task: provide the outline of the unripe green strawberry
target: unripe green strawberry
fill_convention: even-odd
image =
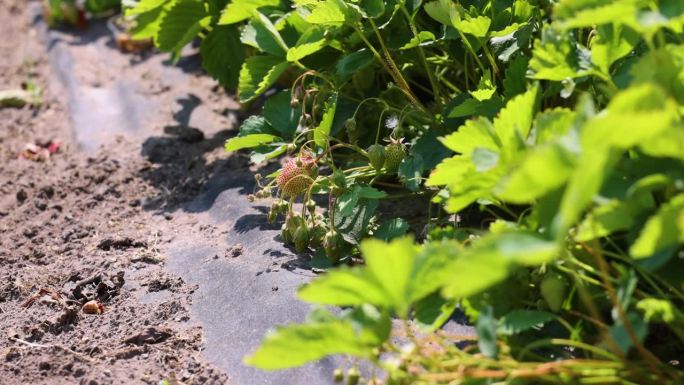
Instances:
[[[273,202],[270,209],[267,217],[267,221],[269,224],[273,224],[277,218],[278,212],[279,212],[278,208],[278,204],[277,202]]]
[[[290,213],[287,217],[285,224],[285,227],[291,240],[291,242],[294,241],[294,236],[296,231],[300,226],[304,225],[304,219],[298,214]]]
[[[385,160],[384,165],[387,171],[391,173],[395,173],[397,172],[402,161],[405,157],[407,153],[406,146],[400,142],[393,142],[388,145],[385,150]]]
[[[314,248],[314,249],[319,247],[323,245],[324,240],[326,232],[326,228],[322,224],[318,224],[312,228],[310,233],[310,247]]]
[[[306,207],[310,214],[311,213],[315,213],[316,208],[316,204],[313,200],[309,199],[306,203]]]
[[[308,228],[304,222],[297,229],[294,234],[294,241],[295,249],[298,253],[302,252],[309,246],[310,236]]]
[[[372,144],[367,150],[368,158],[370,163],[373,168],[379,171],[385,163],[386,159],[386,152],[385,147],[379,144]]]
[[[295,197],[309,188],[313,182],[312,175],[314,175],[315,161],[311,155],[305,154],[299,157],[288,160],[281,170],[281,174],[277,178],[276,183],[281,190],[284,197]]]
[[[276,211],[283,214],[287,213],[289,208],[289,205],[287,201],[280,199],[282,200],[277,201],[276,204]]]
[[[333,379],[335,383],[341,383],[344,379],[344,374],[342,369],[340,368],[338,368],[333,371]]]
[[[344,242],[342,236],[338,232],[334,230],[329,230],[325,235],[323,241],[323,247],[325,251],[327,256],[331,261],[336,262],[340,259]]]
[[[351,118],[345,121],[345,127],[348,138],[350,143],[354,143],[358,142],[359,136],[359,131],[355,120]]]
[[[347,378],[346,385],[356,385],[359,383],[360,377],[360,373],[358,369],[354,367],[351,367],[347,372]]]
[[[346,188],[347,184],[346,177],[344,173],[338,169],[337,169],[333,172],[332,177],[332,181],[334,185],[340,188]]]
[[[548,272],[544,277],[540,285],[541,294],[548,307],[553,311],[556,312],[560,310],[565,299],[567,291],[567,287],[566,282],[562,275],[555,272]]]
[[[292,243],[293,240],[288,228],[287,223],[284,223],[281,227],[281,238],[284,243],[288,244]]]

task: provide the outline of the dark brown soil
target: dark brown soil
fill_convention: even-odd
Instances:
[[[0,83],[0,88],[16,88],[29,79],[44,88],[43,101],[39,106],[0,110],[0,304],[0,384],[157,384],[164,379],[173,384],[228,384],[228,376],[203,361],[203,332],[190,315],[191,295],[196,288],[164,271],[165,258],[158,246],[169,241],[175,232],[188,230],[193,224],[176,223],[167,209],[166,215],[154,215],[155,209],[171,207],[195,193],[208,171],[202,166],[209,161],[210,151],[225,138],[219,136],[197,145],[171,167],[160,169],[141,154],[140,144],[121,139],[94,154],[87,154],[79,150],[73,141],[65,99],[53,85],[45,52],[24,2],[0,0]],[[59,152],[40,162],[17,157],[26,144],[54,140],[63,141]],[[86,314],[82,309],[84,303],[95,300],[104,306],[104,314]],[[181,145],[165,143],[156,156],[173,158]],[[165,183],[174,183],[172,190],[161,188]],[[189,140],[197,140],[197,132],[190,132]]]

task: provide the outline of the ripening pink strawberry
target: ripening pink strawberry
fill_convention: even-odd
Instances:
[[[309,188],[313,181],[312,176],[315,169],[315,159],[309,154],[300,154],[299,157],[290,159],[282,168],[281,173],[277,178],[276,182],[284,197],[295,197],[297,196]]]

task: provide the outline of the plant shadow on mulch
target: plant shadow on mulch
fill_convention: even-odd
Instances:
[[[215,199],[224,189],[239,188],[241,193],[247,194],[252,192],[254,183],[253,177],[247,177],[248,159],[241,155],[222,155],[211,161],[207,154],[224,146],[225,141],[236,134],[235,130],[223,129],[208,137],[198,128],[188,126],[190,114],[201,104],[201,100],[192,93],[176,100],[181,107],[174,115],[174,119],[177,124],[164,127],[165,136],[151,136],[142,143],[141,153],[151,164],[139,171],[139,176],[156,188],[158,194],[145,198],[141,203],[144,209],[164,213],[180,209],[190,212],[199,212],[209,210]],[[203,191],[209,191],[210,199],[204,198],[202,204],[185,205]]]

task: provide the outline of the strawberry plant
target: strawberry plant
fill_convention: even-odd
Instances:
[[[86,13],[98,14],[109,11],[114,10],[119,8],[120,4],[120,0],[86,0],[82,1],[72,0],[43,0],[43,13],[44,19],[50,27],[54,27],[60,24],[65,23],[69,24],[78,28],[85,28],[87,24]]]
[[[226,151],[249,150],[255,165],[284,157],[281,169],[267,176],[256,175],[258,190],[249,199],[270,199],[269,222],[282,221],[282,241],[340,265],[299,290],[300,299],[317,305],[345,307],[340,313],[316,309],[307,323],[285,326],[270,334],[246,362],[263,369],[284,369],[336,353],[368,361],[384,374],[364,375],[368,383],[408,384],[569,383],[628,384],[654,382],[677,384],[684,380],[679,361],[684,353],[684,288],[682,260],[684,233],[684,3],[676,0],[465,0],[406,1],[402,0],[232,0],[125,1],[127,15],[136,21],[136,37],[153,38],[159,48],[179,58],[185,45],[199,38],[204,69],[226,87],[236,88],[240,101],[262,111],[244,121],[237,136],[226,143]],[[416,196],[425,197],[427,218],[412,228],[394,213],[381,212],[381,201]],[[439,329],[460,308],[475,327],[477,336],[454,336]],[[359,382],[363,377],[354,364],[330,374],[336,381]],[[316,197],[328,202],[324,211],[313,202]]]

